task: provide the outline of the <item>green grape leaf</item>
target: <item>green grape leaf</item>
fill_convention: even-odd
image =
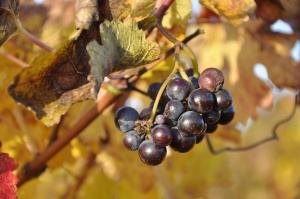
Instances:
[[[1,0],[0,3],[0,46],[17,30],[17,26],[16,26],[14,17],[17,17],[19,12],[19,1],[17,0]]]
[[[150,42],[146,40],[143,31],[138,28],[138,24],[132,19],[130,19],[123,22],[116,20],[111,21],[113,22],[106,21],[100,25],[100,33],[102,42],[102,46],[95,41],[90,42],[87,46],[87,50],[90,56],[91,71],[89,77],[89,81],[96,81],[95,90],[98,91],[104,77],[105,76],[114,71],[127,69],[128,68],[143,65],[155,61],[159,56],[160,52],[159,47],[156,43]]]
[[[132,3],[132,11],[131,15],[134,17],[147,17],[154,9],[156,0],[134,0]]]
[[[170,28],[175,25],[180,25],[184,27],[190,18],[191,16],[192,8],[192,4],[191,0],[175,0],[174,2],[169,9],[163,19],[163,26],[167,28]]]
[[[146,30],[147,30],[155,26],[157,21],[157,18],[154,16],[150,16],[148,17],[147,17],[139,21],[138,24],[139,29]]]
[[[131,7],[129,3],[130,0],[110,0],[109,2],[109,6],[111,14],[113,19],[123,19],[129,16],[131,12]]]
[[[75,20],[75,24],[78,29],[89,29],[90,26],[92,22],[97,21],[99,20],[98,3],[98,1],[96,0],[79,0],[81,1],[77,1],[77,6],[76,4],[77,10]]]
[[[231,23],[235,25],[237,25],[249,19],[248,15],[254,12],[256,7],[256,4],[254,0],[238,0],[240,1],[232,0],[221,0],[223,1],[215,0],[200,0],[200,3],[217,14],[224,17],[226,19]]]

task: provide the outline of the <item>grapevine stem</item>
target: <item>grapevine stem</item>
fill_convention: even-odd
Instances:
[[[170,41],[174,44],[176,45],[178,43],[182,43],[178,40],[170,33],[163,27],[160,21],[158,21],[156,25],[156,26],[161,33]]]
[[[11,10],[4,8],[2,8],[0,7],[1,10],[3,10],[9,14],[10,14],[14,21],[16,26],[21,33],[27,37],[31,41],[36,45],[45,50],[50,52],[53,51],[53,48],[50,47],[46,44],[37,38],[32,34],[24,28],[21,22],[15,14]]]
[[[156,98],[152,109],[151,116],[149,120],[149,121],[152,125],[156,114],[156,111],[158,107],[159,103],[165,89],[170,81],[176,73],[179,68],[179,66],[176,62],[174,67],[172,71],[169,75],[166,80],[165,80],[160,88]]]
[[[36,45],[45,50],[49,52],[53,51],[53,48],[52,48],[37,38],[23,27],[23,26],[19,19],[15,18],[16,26],[17,26],[19,31],[31,41]]]

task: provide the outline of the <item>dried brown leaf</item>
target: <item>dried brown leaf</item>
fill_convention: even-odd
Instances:
[[[15,17],[17,17],[19,13],[19,1],[17,0],[1,0],[0,3],[0,47],[17,29],[17,27],[15,23]]]

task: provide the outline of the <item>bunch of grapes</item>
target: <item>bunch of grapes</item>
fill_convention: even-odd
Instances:
[[[139,156],[142,162],[149,165],[158,165],[164,160],[167,151],[165,147],[169,146],[174,150],[178,152],[183,153],[190,151],[194,145],[200,143],[203,139],[206,133],[211,133],[215,131],[219,124],[224,125],[229,123],[234,118],[234,109],[232,105],[232,97],[230,93],[223,88],[224,80],[223,72],[215,68],[209,68],[202,72],[198,79],[193,76],[193,71],[189,70],[185,71],[190,81],[187,81],[178,74],[170,81],[161,97],[155,115],[155,119],[153,123],[150,119],[154,102],[152,101],[148,107],[144,109],[139,113],[134,109],[130,107],[122,107],[117,110],[115,117],[116,126],[124,133],[123,143],[127,149],[134,151],[138,150]],[[148,95],[155,100],[162,84],[160,83],[154,83],[149,86]]]

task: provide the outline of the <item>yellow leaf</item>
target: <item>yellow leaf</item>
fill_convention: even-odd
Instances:
[[[224,17],[225,18],[231,23],[235,25],[237,25],[249,19],[248,15],[255,11],[256,5],[254,0],[200,0],[201,5],[202,4],[219,15]]]

